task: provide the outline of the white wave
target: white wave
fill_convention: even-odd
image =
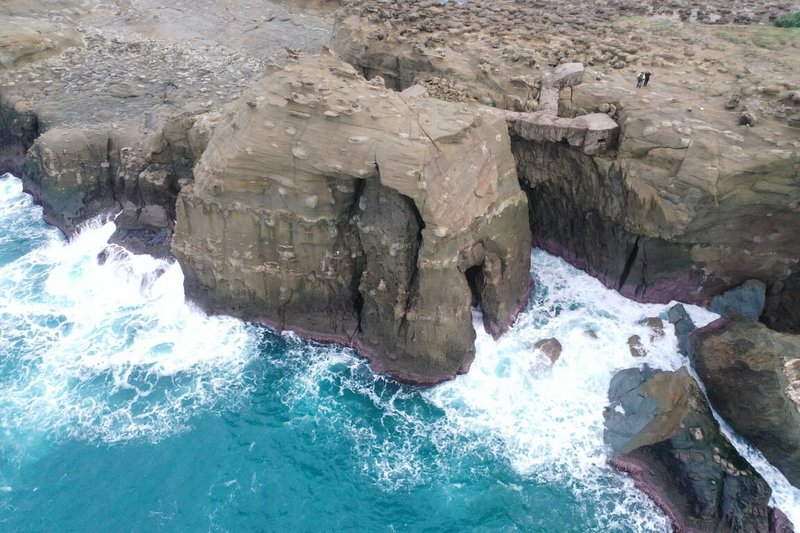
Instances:
[[[645,363],[653,367],[672,370],[686,363],[677,350],[677,341],[668,322],[662,336],[641,322],[648,317],[664,316],[671,305],[639,304],[626,299],[563,261],[542,251],[534,251],[532,272],[537,284],[531,304],[508,334],[495,341],[476,323],[478,334],[476,359],[467,375],[433,389],[428,395],[431,401],[446,411],[450,419],[464,431],[470,428],[483,428],[500,436],[499,453],[506,457],[518,472],[548,483],[570,486],[578,499],[602,500],[607,498],[620,503],[614,507],[604,509],[606,525],[622,524],[639,531],[662,530],[669,527],[666,519],[644,495],[634,489],[632,482],[609,467],[603,437],[603,410],[608,403],[607,392],[611,377],[619,370]],[[564,349],[552,369],[533,348],[535,341],[552,337],[558,339]],[[627,340],[637,334],[647,354],[644,358],[633,358]],[[700,309],[687,306],[697,321],[703,325],[717,316]]]
[[[184,428],[189,416],[220,401],[240,396],[247,390],[245,367],[255,354],[255,330],[230,317],[209,317],[184,301],[182,272],[177,264],[144,255],[135,255],[107,243],[116,226],[110,222],[93,221],[82,228],[70,243],[51,235],[38,246],[15,260],[0,267],[0,292],[7,296],[0,303],[0,376],[3,393],[0,397],[0,426],[14,432],[18,441],[23,443],[27,434],[48,434],[111,442],[140,437],[155,440]],[[20,200],[15,207],[0,212],[0,224],[7,228],[31,206]],[[22,194],[18,179],[6,177],[1,180],[0,200]],[[105,261],[97,261],[100,253],[105,252]]]
[[[609,382],[616,371],[646,362],[655,368],[676,369],[687,363],[678,353],[672,327],[667,323],[662,337],[640,322],[647,317],[664,316],[671,305],[647,305],[631,302],[558,258],[534,250],[532,272],[538,284],[531,303],[508,334],[496,341],[484,332],[479,315],[475,317],[477,356],[468,374],[428,390],[390,386],[384,378],[364,376],[363,363],[344,350],[322,346],[309,357],[309,349],[298,346],[295,358],[305,357],[307,370],[297,377],[287,400],[293,408],[307,399],[325,414],[338,417],[339,429],[350,435],[358,456],[364,458],[363,471],[385,490],[397,490],[406,485],[427,484],[433,475],[443,475],[463,467],[459,458],[477,456],[499,457],[521,475],[543,483],[569,488],[578,500],[602,515],[597,519],[602,528],[641,531],[669,530],[669,521],[644,494],[635,489],[631,480],[608,467],[603,435],[603,416]],[[563,354],[551,369],[532,348],[536,340],[555,337],[563,346]],[[383,420],[377,429],[341,406],[349,394],[367,401],[363,409]],[[643,359],[631,356],[627,338],[638,334],[647,353]],[[701,309],[686,305],[695,322],[702,326],[718,316]],[[420,394],[428,407],[413,401]]]

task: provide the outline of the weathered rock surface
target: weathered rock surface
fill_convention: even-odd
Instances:
[[[548,338],[546,339],[542,339],[534,343],[533,347],[544,355],[549,360],[551,364],[555,364],[558,359],[560,358],[563,348],[559,340],[555,338]]]
[[[518,184],[505,121],[493,115],[436,100],[403,96],[386,89],[380,81],[368,83],[351,67],[331,54],[301,59],[256,83],[221,121],[195,171],[195,182],[181,190],[173,251],[185,271],[187,293],[217,309],[257,319],[316,338],[351,344],[372,358],[374,366],[408,382],[435,383],[467,370],[475,354],[470,309],[474,294],[483,311],[487,328],[496,334],[509,326],[529,292],[530,235],[527,220],[527,199]]]
[[[338,15],[331,45],[368,76],[383,75],[389,86],[402,89],[417,83],[427,86],[432,96],[459,101],[473,100],[502,109],[506,113],[533,116],[546,112],[556,122],[604,114],[620,123],[619,135],[598,135],[600,150],[584,150],[560,124],[555,135],[538,119],[530,132],[509,116],[518,173],[529,196],[534,244],[563,257],[629,297],[648,302],[678,300],[707,305],[712,297],[754,278],[768,285],[764,321],[781,330],[800,331],[800,293],[795,279],[800,271],[800,236],[792,229],[800,225],[800,139],[791,119],[800,109],[793,96],[800,85],[796,35],[779,46],[762,49],[763,37],[753,34],[753,43],[736,44],[738,27],[728,33],[694,29],[680,22],[693,10],[678,10],[672,20],[625,17],[659,14],[664,5],[619,3],[588,15],[584,9],[555,8],[552,2],[471,2],[463,4],[387,0],[374,8],[359,0],[347,0]],[[755,1],[750,12],[739,7],[697,9],[697,21],[743,23],[773,18],[779,6]],[[732,92],[754,120],[751,126],[739,127],[736,113],[723,110]],[[650,86],[637,92],[632,83],[637,69],[657,69]],[[591,66],[580,85],[568,66],[577,61]],[[566,72],[562,86],[551,83],[552,66]],[[762,66],[774,65],[772,74]]]
[[[177,0],[166,3],[155,0],[28,0],[0,4],[0,173],[10,171],[23,178],[26,187],[43,204],[46,219],[70,235],[80,223],[99,214],[122,214],[116,219],[118,231],[112,239],[132,250],[167,256],[175,213],[175,198],[182,182],[192,177],[192,168],[204,149],[220,107],[238,97],[244,87],[292,50],[318,51],[327,38],[332,22],[314,15],[289,13],[280,3],[267,0],[226,5],[222,17],[216,0]]]
[[[779,333],[755,322],[721,320],[691,333],[690,338],[693,364],[706,387],[709,399],[719,414],[729,422],[734,429],[759,449],[771,463],[781,470],[792,484],[800,487],[800,336]]]
[[[643,369],[632,368],[617,373],[612,380],[609,390],[610,405],[605,410],[606,425],[605,438],[613,453],[612,464],[630,475],[638,487],[645,492],[665,511],[672,521],[676,531],[687,532],[721,531],[740,532],[760,532],[775,531],[780,522],[768,506],[771,490],[765,481],[736,451],[722,434],[701,390],[685,368],[673,372],[655,371],[645,365]]]
[[[57,55],[67,48],[72,47],[79,47],[84,45],[83,39],[75,28],[65,24],[52,23],[48,21],[26,17],[6,17],[0,27],[0,67],[12,67],[21,62],[41,59],[49,55]]]

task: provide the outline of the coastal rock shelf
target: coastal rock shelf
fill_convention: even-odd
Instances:
[[[382,80],[365,81],[353,68],[328,52],[318,56],[301,58],[253,85],[221,120],[195,170],[195,182],[182,189],[177,202],[177,226],[171,249],[185,270],[187,294],[217,310],[257,319],[313,338],[351,345],[372,359],[373,366],[403,381],[430,384],[467,371],[474,356],[473,300],[481,306],[488,330],[498,334],[509,326],[529,294],[530,239],[527,198],[518,183],[505,120],[493,114],[427,98],[406,98],[384,87]]]
[[[673,21],[624,17],[658,14],[663,5],[617,6],[618,14],[610,16],[601,8],[590,16],[581,8],[557,10],[551,2],[469,2],[465,4],[386,0],[373,9],[360,0],[348,0],[338,13],[331,43],[337,52],[367,76],[381,76],[398,91],[418,83],[439,99],[487,104],[508,118],[519,178],[529,197],[534,244],[571,262],[627,296],[643,302],[666,302],[675,299],[707,306],[712,297],[753,278],[767,284],[767,303],[762,320],[773,328],[800,333],[800,294],[797,281],[800,271],[800,198],[797,130],[791,117],[800,112],[800,82],[796,60],[797,34],[787,34],[786,49],[733,48],[726,33],[685,28],[677,14]],[[760,1],[749,15],[741,6],[721,10],[717,18],[697,13],[698,20],[729,19],[750,22],[774,16],[781,7]],[[633,84],[637,69],[658,70],[650,86],[638,91]],[[742,126],[741,113],[758,117]],[[572,126],[584,125],[573,134],[566,131]]]

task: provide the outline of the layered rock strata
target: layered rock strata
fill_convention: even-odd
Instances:
[[[771,490],[765,481],[736,451],[722,434],[702,392],[685,367],[675,372],[655,371],[645,365],[642,369],[626,369],[615,375],[608,390],[610,403],[604,414],[606,421],[605,439],[613,453],[611,464],[629,474],[639,488],[648,494],[669,516],[676,530],[682,532],[718,531],[749,532],[785,531],[787,526],[785,516],[768,506]]]
[[[195,182],[181,190],[177,207],[178,221],[172,249],[185,271],[187,294],[217,309],[268,322],[279,329],[291,329],[310,337],[352,345],[372,359],[374,367],[409,383],[435,383],[467,370],[475,354],[471,313],[473,299],[480,304],[488,330],[497,333],[508,327],[529,293],[530,234],[527,219],[527,199],[518,184],[505,120],[462,106],[424,98],[405,97],[386,89],[381,79],[368,83],[351,67],[331,54],[300,59],[255,84],[223,118],[195,170]]]
[[[690,334],[690,351],[693,364],[704,383],[711,403],[721,416],[725,418],[737,432],[758,448],[787,478],[793,485],[800,486],[800,336],[777,333],[758,323],[721,319]]]
[[[466,5],[387,1],[371,7],[358,0],[349,0],[338,14],[332,42],[336,50],[368,76],[379,75],[398,90],[419,82],[434,96],[457,101],[473,100],[527,117],[558,110],[557,122],[605,113],[620,124],[619,137],[603,136],[601,149],[588,151],[562,135],[529,134],[514,118],[509,121],[520,180],[529,197],[534,244],[565,258],[627,296],[646,302],[678,300],[707,305],[712,297],[753,278],[767,284],[767,302],[763,321],[780,330],[800,332],[800,295],[797,281],[800,270],[800,239],[793,229],[800,224],[800,140],[790,118],[800,111],[796,40],[772,46],[736,27],[726,32],[692,31],[678,21],[626,19],[624,15],[658,13],[659,5],[611,5],[584,21],[578,8],[566,16],[547,12],[548,2],[470,2]],[[551,67],[567,70],[576,60],[593,66],[588,84],[566,76],[562,85],[554,84]],[[723,8],[713,20],[752,21],[755,11],[765,20],[777,5],[759,1],[751,14]],[[637,69],[656,69],[654,81],[646,90],[636,91],[633,82]],[[577,29],[582,23],[594,28],[592,35]],[[740,126],[742,111],[753,119]],[[559,32],[548,28],[556,18]]]

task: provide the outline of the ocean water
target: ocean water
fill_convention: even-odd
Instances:
[[[666,517],[623,476],[608,468],[602,438],[602,417],[608,383],[616,370],[644,363],[671,370],[685,364],[669,328],[661,338],[639,323],[645,317],[663,315],[669,305],[642,305],[627,300],[557,258],[535,249],[532,270],[537,288],[514,328],[497,342],[483,332],[476,312],[477,357],[469,374],[428,390],[402,386],[371,372],[366,362],[345,348],[312,343],[228,317],[209,317],[184,300],[179,266],[106,245],[114,222],[93,220],[70,243],[42,221],[41,212],[22,191],[20,180],[4,175],[0,183],[0,531],[541,531],[545,532],[630,531],[669,531]],[[800,495],[756,452],[731,433],[741,451],[761,470],[775,490],[774,501],[800,524]],[[558,337],[565,350],[552,368],[531,348],[534,342],[547,337]],[[634,360],[627,347],[628,336],[639,334],[649,355]],[[688,309],[699,325],[714,319],[715,315],[693,306]]]

